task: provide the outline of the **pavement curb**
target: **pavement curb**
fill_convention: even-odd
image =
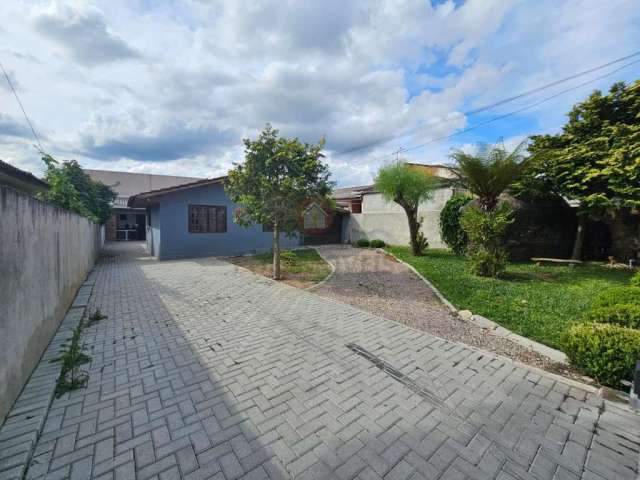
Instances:
[[[534,351],[549,358],[556,363],[568,364],[566,354],[558,350],[527,338],[517,334],[501,326],[495,322],[480,315],[475,315],[468,311],[469,315],[460,315],[464,310],[459,311],[443,296],[439,290],[416,269],[411,265],[405,262],[392,253],[382,249],[379,250],[389,255],[407,267],[421,279],[434,293],[451,312],[466,321],[474,324],[482,328],[489,329],[493,335],[508,339],[518,344]]]
[[[316,247],[310,247],[315,250],[322,259],[331,267],[331,271],[323,280],[316,284],[306,288],[303,290],[310,291],[317,288],[321,286],[327,282],[332,278],[334,274],[336,269],[335,265],[324,256],[322,254],[320,250]]]
[[[34,451],[45,424],[54,396],[55,389],[61,370],[61,363],[51,361],[60,356],[61,345],[71,336],[73,330],[84,317],[95,282],[95,274],[92,268],[78,290],[64,317],[18,397],[12,406],[4,422],[0,427],[0,480],[20,480],[25,477]]]
[[[492,351],[486,350],[463,343],[444,339],[428,332],[411,326],[400,323],[382,316],[339,301],[333,298],[321,296],[324,300],[345,307],[356,310],[389,323],[398,324],[417,333],[430,336],[452,345],[457,345],[494,358],[508,362],[518,367],[541,375],[550,377],[554,380],[590,393],[598,394],[600,389],[596,386],[592,385],[576,380],[527,364]],[[313,291],[299,288],[262,276],[242,267],[235,266],[249,274],[266,280],[271,283],[314,295],[318,295]],[[628,405],[610,401],[605,399],[606,402],[610,403],[616,407],[630,411]],[[379,249],[385,253],[389,253],[383,250]]]

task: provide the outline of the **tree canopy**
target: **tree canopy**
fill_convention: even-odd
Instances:
[[[414,255],[420,255],[422,251],[420,239],[420,222],[417,216],[419,204],[433,197],[434,190],[438,187],[439,183],[435,177],[421,170],[413,168],[403,161],[380,168],[375,181],[375,189],[381,193],[385,200],[397,203],[405,210],[409,225],[411,246]]]
[[[492,146],[482,145],[476,155],[459,150],[454,150],[451,154],[451,158],[457,162],[457,172],[461,181],[468,190],[477,197],[481,208],[485,210],[493,210],[497,205],[499,196],[518,179],[524,169],[526,162],[522,152],[525,146],[524,141],[512,151],[507,151],[504,146]]]
[[[579,215],[579,219],[572,256],[575,260],[581,258],[587,218],[614,216],[622,210],[631,211],[640,208],[640,81],[636,81],[632,87],[622,83],[615,83],[606,95],[596,90],[584,101],[575,105],[568,114],[568,120],[559,134],[533,136],[529,149],[531,156],[527,170],[517,188],[520,194],[533,196],[556,195],[576,201]]]
[[[280,137],[278,131],[268,124],[256,140],[245,139],[245,161],[230,171],[225,187],[231,199],[240,206],[235,216],[237,222],[245,226],[260,224],[272,227],[274,232],[274,278],[280,278],[279,248],[279,233],[291,234],[300,229],[301,216],[305,205],[312,199],[325,200],[332,190],[332,184],[329,180],[330,173],[327,165],[321,161],[324,139],[316,144],[301,143],[297,138],[291,139]]]
[[[627,207],[640,208],[640,80],[630,87],[622,83],[614,84],[606,96],[596,90],[584,101],[575,105],[569,113],[567,121],[560,134],[533,136],[529,150],[532,157],[520,190],[557,194],[579,202],[579,211],[584,214],[601,214],[608,210]]]
[[[59,163],[51,155],[45,154],[42,159],[47,167],[44,178],[50,186],[47,192],[40,194],[41,198],[61,207],[84,216],[95,222],[105,222],[111,212],[111,205],[116,196],[115,192],[108,186],[91,178],[88,174],[86,174],[76,160],[70,160]]]

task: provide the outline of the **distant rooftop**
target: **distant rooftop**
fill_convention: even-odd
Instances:
[[[19,190],[29,193],[35,193],[48,190],[49,188],[49,184],[29,172],[20,169],[10,164],[0,160],[0,184],[8,185]]]
[[[119,207],[126,207],[129,197],[145,192],[173,187],[202,180],[202,177],[188,177],[141,173],[88,169],[83,169],[90,177],[103,183],[109,186],[116,192],[117,196],[114,202],[114,206]]]

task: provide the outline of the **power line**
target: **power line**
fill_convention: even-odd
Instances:
[[[453,133],[439,137],[431,139],[421,144],[407,148],[403,148],[402,152],[415,150],[436,142],[452,138],[456,136],[476,129],[511,116],[539,105],[564,94],[605,78],[614,74],[632,65],[640,63],[640,59],[621,66],[612,71],[581,83],[572,87],[568,88],[546,98],[518,109],[493,118],[475,125]],[[396,151],[388,154],[372,159],[377,160],[396,155]]]
[[[25,109],[9,76],[1,61],[0,63],[0,67],[12,91],[29,126],[35,139],[38,146],[40,152],[43,153],[44,151],[42,145],[33,125],[28,116]]]
[[[486,111],[513,101],[533,94],[569,81],[605,68],[640,55],[640,50],[603,64],[537,87],[487,105],[461,113],[462,116],[469,116]],[[357,146],[334,154],[332,156],[339,156],[349,154],[364,149],[370,148],[380,144],[386,143],[392,140],[405,137],[423,127],[418,127],[400,135],[393,135],[362,145]],[[426,126],[423,128],[432,129],[440,125],[449,123],[453,120],[450,118]]]

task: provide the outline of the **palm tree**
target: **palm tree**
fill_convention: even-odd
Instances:
[[[479,207],[485,211],[493,211],[498,204],[498,198],[509,186],[515,182],[522,172],[526,164],[526,160],[521,151],[526,147],[526,141],[522,141],[512,152],[507,151],[504,146],[484,146],[475,154],[469,154],[460,150],[454,150],[450,156],[456,161],[458,166],[456,170],[460,180],[467,189],[478,198]]]
[[[499,197],[508,187],[516,181],[524,169],[526,161],[521,152],[525,145],[524,141],[509,153],[503,146],[483,147],[474,155],[457,150],[450,155],[458,164],[456,172],[461,182],[478,200],[462,214],[461,224],[468,238],[467,254],[471,263],[471,270],[478,275],[496,277],[506,269],[508,262],[508,253],[502,244],[502,236],[513,219],[511,210],[507,204],[499,205]]]

